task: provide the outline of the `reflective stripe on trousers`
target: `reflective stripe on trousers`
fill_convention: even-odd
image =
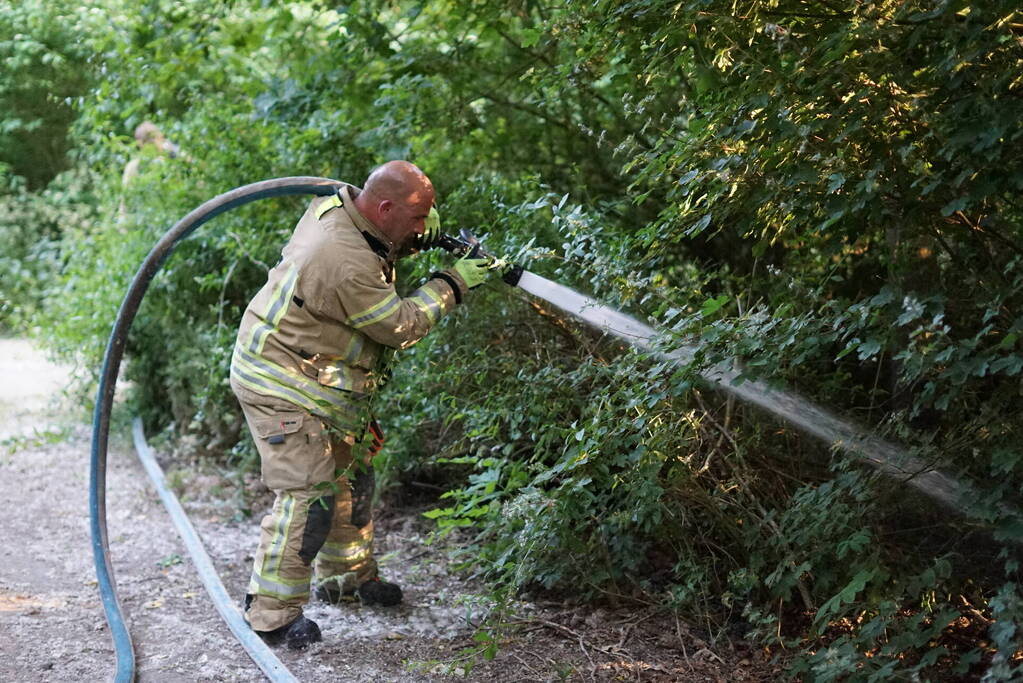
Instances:
[[[312,569],[300,561],[295,561],[297,554],[294,550],[295,540],[300,540],[306,525],[310,494],[296,496],[293,492],[281,491],[278,496],[272,511],[263,524],[264,537],[254,563],[248,592],[255,595],[267,595],[284,600],[307,597],[310,592]],[[269,538],[265,537],[269,526]]]
[[[327,542],[321,549],[319,556],[320,559],[327,562],[350,563],[358,562],[369,557],[372,551],[372,539],[363,539],[345,544]]]

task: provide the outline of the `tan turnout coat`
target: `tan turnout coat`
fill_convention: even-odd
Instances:
[[[366,401],[381,380],[381,360],[390,349],[404,349],[422,338],[461,298],[467,287],[453,269],[437,274],[406,298],[398,296],[394,284],[395,246],[355,208],[353,199],[360,189],[345,184],[335,196],[313,198],[282,253],[281,261],[270,271],[267,282],[245,309],[231,363],[232,384],[243,402],[258,404],[261,397],[284,401],[320,417],[342,431],[361,430]]]

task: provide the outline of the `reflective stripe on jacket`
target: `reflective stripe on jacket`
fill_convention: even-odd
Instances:
[[[355,207],[353,199],[360,190],[344,185],[338,195],[313,199],[282,252],[282,260],[270,271],[267,282],[248,305],[243,315],[232,360],[232,380],[251,392],[289,402],[344,429],[354,428],[361,417],[361,399],[373,393],[379,380],[381,355],[385,348],[404,349],[419,340],[457,303],[452,281],[465,293],[465,283],[453,269],[431,279],[406,298],[399,297],[393,284],[395,248]]]

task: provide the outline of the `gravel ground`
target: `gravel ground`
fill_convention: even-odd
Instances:
[[[497,641],[496,655],[490,660],[470,654],[480,649],[475,626],[488,614],[482,587],[450,571],[444,546],[427,544],[429,529],[419,509],[391,509],[378,516],[378,552],[385,577],[403,585],[406,603],[396,609],[312,604],[306,613],[322,627],[324,641],[298,653],[279,648],[280,659],[303,681],[614,681],[770,681],[783,676],[757,649],[739,641],[711,645],[700,631],[653,607],[617,609],[573,605],[559,601],[517,603]],[[0,490],[6,508],[0,526],[9,551],[0,570],[0,681],[90,681],[110,679],[114,666],[114,653],[97,592],[89,534],[87,495],[90,428],[75,419],[82,411],[61,401],[67,370],[49,363],[24,340],[0,338]],[[107,485],[108,528],[116,579],[134,640],[139,681],[251,681],[264,680],[215,611],[170,520],[130,446],[125,429],[111,437]],[[231,595],[241,602],[261,517],[271,498],[253,477],[244,481],[209,463],[175,467],[169,476]],[[240,488],[256,501],[251,518],[238,514]]]

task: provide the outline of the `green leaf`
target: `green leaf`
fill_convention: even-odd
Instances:
[[[876,574],[877,569],[865,569],[858,572],[849,583],[844,586],[840,591],[826,602],[817,612],[814,619],[814,629],[819,632],[824,622],[837,616],[841,607],[854,601],[857,595]]]
[[[454,507],[449,507],[447,508],[436,508],[422,513],[423,516],[429,519],[436,519],[453,515],[455,511]]]
[[[711,221],[712,217],[710,213],[706,213],[699,220],[691,225],[686,229],[684,234],[688,236],[697,235],[707,228]]]
[[[1019,374],[1023,368],[1023,355],[1018,354],[1014,354],[993,361],[990,365],[990,371],[993,373],[1003,373],[1007,375],[1012,376]]]
[[[544,33],[539,29],[524,29],[521,33],[521,45],[526,48],[532,47],[537,44],[537,43]]]
[[[707,299],[702,306],[700,312],[702,317],[708,317],[712,315],[722,308],[729,300],[728,295],[720,295],[722,296]]]
[[[834,193],[844,185],[846,178],[844,174],[840,173],[834,173],[829,176],[829,181],[827,189],[827,193]]]
[[[958,198],[946,204],[941,210],[941,214],[943,217],[947,217],[958,211],[965,209],[968,203],[966,198]]]
[[[876,356],[883,347],[883,342],[880,340],[875,338],[871,338],[859,344],[857,351],[859,360],[863,361]]]

